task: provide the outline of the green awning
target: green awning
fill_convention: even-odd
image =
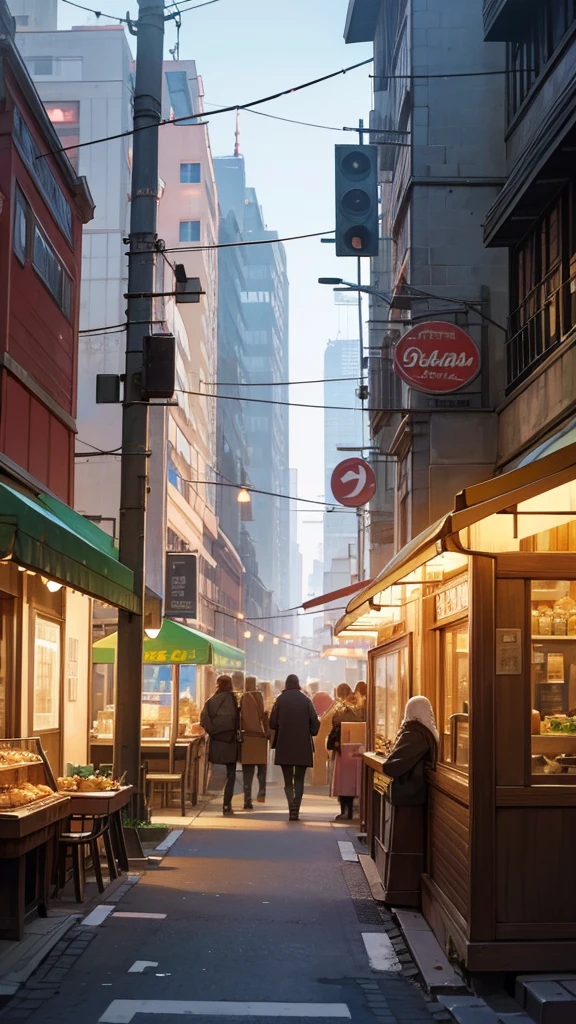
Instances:
[[[91,522],[60,501],[46,494],[35,496],[0,481],[0,559],[12,558],[15,562],[54,580],[110,604],[132,611],[139,611],[139,601],[134,592],[133,572],[118,561],[118,554],[111,537]]]
[[[171,620],[165,619],[158,637],[154,639],[144,637],[144,664],[181,664],[212,665],[221,669],[240,669],[244,667],[245,655],[243,651],[203,633],[180,624]],[[118,633],[114,633],[93,643],[93,663],[113,664],[115,660]]]

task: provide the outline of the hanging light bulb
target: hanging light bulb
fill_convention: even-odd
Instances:
[[[251,499],[250,494],[246,488],[242,487],[239,491],[237,497],[237,502],[243,504],[250,503]]]
[[[260,633],[258,635],[258,640],[259,642],[263,642],[265,638],[264,634]]]
[[[245,630],[243,635],[245,639],[250,639],[252,634],[250,630]]]
[[[237,615],[238,620],[244,620],[245,618],[245,614],[241,612],[238,612]]]
[[[26,572],[26,567],[24,566],[18,565],[17,567],[19,572]]]
[[[160,628],[145,628],[145,634],[149,639],[154,640],[159,636],[160,632]]]
[[[63,584],[57,582],[52,580],[46,581],[46,586],[49,592],[54,593],[58,592],[62,588]]]
[[[278,637],[274,637],[273,640],[273,644],[275,645],[279,645],[280,641]]]

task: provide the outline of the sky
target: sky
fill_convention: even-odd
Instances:
[[[204,85],[206,106],[245,103],[371,57],[371,44],[346,45],[343,36],[348,0],[221,0],[196,10],[184,10],[189,0],[181,0],[180,58],[195,60]],[[353,142],[355,134],[287,123],[244,111],[240,118],[240,147],[245,159],[248,185],[256,188],[267,226],[283,236],[329,231],[334,228],[334,144]],[[319,276],[333,276],[356,281],[355,259],[335,257],[334,247],[315,238],[286,243],[290,289],[290,380],[307,380],[323,378],[323,352],[330,337],[357,337],[357,315],[355,309],[336,305],[331,288],[316,283]],[[370,64],[351,72],[258,108],[267,113],[333,127],[356,126],[360,117],[367,123],[371,102]],[[290,465],[299,471],[299,497],[323,498],[323,415],[320,410],[290,409]],[[321,517],[313,512],[299,515],[299,541],[304,558],[304,589],[322,538]],[[212,150],[215,157],[233,152],[235,113],[212,117],[209,128]],[[83,4],[109,14],[138,16],[136,0],[77,0]],[[96,17],[59,0],[59,29],[96,23]],[[295,402],[322,404],[323,384],[290,387],[290,399]],[[175,40],[174,23],[166,24],[166,60]],[[350,405],[354,397],[354,385],[350,384]]]

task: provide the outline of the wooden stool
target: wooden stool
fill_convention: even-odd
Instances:
[[[181,815],[186,816],[186,788],[189,777],[190,770],[191,742],[187,746],[184,766],[181,771],[155,772],[147,772],[145,777],[146,781],[147,796],[152,799],[155,785],[159,784],[162,788],[162,807],[168,806],[169,788],[178,787],[180,794]],[[170,767],[174,768],[174,748],[171,746],[170,757]]]

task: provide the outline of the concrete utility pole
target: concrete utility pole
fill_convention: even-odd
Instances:
[[[158,125],[161,115],[162,71],[164,35],[164,0],[138,0],[136,80],[134,98],[134,121],[126,353],[122,430],[121,485],[119,541],[120,560],[134,572],[136,594],[141,600],[141,615],[119,610],[115,696],[114,769],[117,778],[125,772],[127,781],[135,786],[131,814],[141,820],[144,816],[144,795],[140,788],[141,718],[144,607],[145,599],[145,541],[147,490],[148,406],[142,396],[143,339],[150,332],[153,310],[158,184]]]

